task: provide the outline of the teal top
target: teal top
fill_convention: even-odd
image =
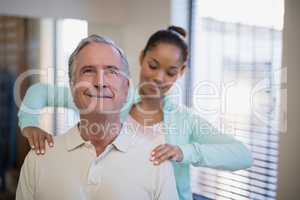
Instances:
[[[165,97],[163,110],[164,112],[164,124],[166,132],[166,143],[180,146],[183,153],[183,162],[173,162],[178,193],[180,200],[192,200],[192,195],[190,181],[190,164],[194,166],[198,166],[231,171],[243,169],[251,167],[253,161],[250,151],[242,143],[231,136],[217,131],[213,126],[190,109],[184,106],[175,104],[170,98]],[[18,114],[19,118],[19,124],[21,128],[33,126],[38,127],[42,108],[47,107],[67,107],[78,111],[75,105],[69,88],[62,86],[53,86],[45,84],[35,84],[29,88],[25,96]],[[128,100],[121,113],[121,120],[124,121],[129,114],[132,105],[140,100],[139,96],[130,92]]]

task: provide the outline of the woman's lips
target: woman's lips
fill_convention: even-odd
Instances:
[[[163,86],[155,85],[149,85],[148,88],[149,89],[152,91],[154,91],[158,92],[158,91],[162,92],[168,89],[168,86],[164,85]]]

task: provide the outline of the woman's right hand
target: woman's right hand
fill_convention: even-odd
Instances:
[[[45,147],[46,140],[47,142],[49,147],[53,147],[54,143],[53,144],[53,139],[52,135],[46,132],[39,128],[35,127],[27,127],[22,130],[23,134],[27,139],[31,148],[31,149],[35,150],[35,151],[37,155],[44,154],[46,149]]]

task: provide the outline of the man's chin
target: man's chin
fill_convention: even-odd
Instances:
[[[101,110],[97,109],[93,109],[95,110],[81,110],[81,114],[88,115],[108,115],[114,113],[113,111],[109,110],[99,109]]]
[[[118,109],[115,109],[109,106],[102,105],[100,106],[94,105],[96,106],[85,107],[85,108],[83,107],[79,108],[81,114],[89,115],[89,114],[93,115],[100,114],[98,115],[102,114],[100,115],[107,114],[111,114],[118,113]]]
[[[109,106],[102,105],[98,107],[97,105],[92,111],[91,109],[91,114],[102,114],[100,115],[107,114],[113,114],[118,113],[118,109],[115,109]]]

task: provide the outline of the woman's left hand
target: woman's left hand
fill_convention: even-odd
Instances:
[[[183,154],[181,149],[177,146],[176,146],[169,144],[163,144],[158,146],[152,151],[150,160],[155,164],[153,165],[158,165],[167,160],[171,160],[175,161],[180,162],[183,160]]]

